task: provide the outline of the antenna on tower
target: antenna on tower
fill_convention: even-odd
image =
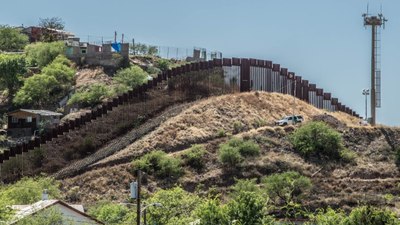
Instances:
[[[371,109],[371,118],[370,122],[372,126],[376,124],[376,108],[381,108],[381,81],[380,52],[380,28],[383,27],[384,29],[387,19],[383,16],[382,11],[382,4],[381,7],[381,13],[378,14],[378,16],[372,16],[368,14],[368,4],[367,6],[367,13],[363,14],[364,22],[364,26],[371,26],[372,30],[372,43],[371,66],[371,105],[370,103]]]

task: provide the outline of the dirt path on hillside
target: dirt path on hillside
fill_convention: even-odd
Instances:
[[[187,103],[171,107],[164,111],[160,114],[154,118],[150,119],[143,124],[138,127],[133,129],[126,134],[118,138],[114,139],[105,146],[100,149],[93,154],[81,160],[75,162],[64,168],[53,175],[57,179],[61,179],[77,175],[82,172],[91,165],[123,149],[134,142],[153,130],[166,120],[177,115],[185,109],[191,106],[194,103]]]

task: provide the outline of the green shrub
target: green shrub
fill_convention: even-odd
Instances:
[[[242,139],[236,138],[232,138],[226,143],[230,146],[233,147],[238,148],[240,154],[244,157],[250,157],[259,155],[260,151],[260,148],[258,144],[251,140],[247,140],[245,141]]]
[[[309,122],[298,129],[290,136],[290,140],[296,150],[302,154],[306,156],[310,156],[314,155],[331,157],[336,159],[340,158],[340,150],[343,149],[342,138],[340,134],[329,126],[322,122]]]
[[[18,204],[20,205],[25,204],[33,204],[41,199],[43,190],[47,188],[50,198],[56,199],[60,197],[60,191],[59,189],[60,183],[52,178],[48,177],[39,177],[31,178],[25,177],[20,180],[14,184],[7,185],[3,186],[0,186],[0,202],[8,203],[9,205]]]
[[[52,62],[52,63],[66,65],[64,66],[72,67],[74,65],[72,61],[71,62],[68,58],[67,59],[65,55],[58,55]]]
[[[73,224],[72,219],[64,217],[62,213],[58,208],[54,207],[50,208],[48,208],[33,214],[34,215],[27,216],[23,218],[16,223],[18,225],[54,225],[69,224]]]
[[[251,140],[244,141],[243,139],[236,138],[232,138],[227,143],[219,145],[219,149],[218,153],[220,162],[228,166],[235,166],[240,165],[244,158],[260,155],[260,148],[258,144]]]
[[[114,77],[114,81],[118,83],[118,84],[122,84],[126,86],[130,89],[132,89],[143,84],[147,82],[148,77],[148,73],[146,72],[138,66],[134,65],[134,66],[129,67],[118,71]]]
[[[129,214],[134,214],[134,212],[125,206],[122,205],[117,203],[106,202],[102,202],[88,209],[88,214],[101,221],[107,224],[122,224],[128,220]]]
[[[36,74],[26,79],[23,86],[17,93],[14,99],[14,103],[18,105],[31,105],[39,107],[43,106],[47,104],[52,103],[58,100],[58,98],[63,97],[72,85],[75,72],[75,70],[67,65],[73,65],[69,60],[62,56],[59,56],[51,63],[42,69],[41,74]]]
[[[24,47],[29,43],[29,39],[27,35],[21,33],[19,29],[18,28],[14,28],[7,25],[0,25],[0,51],[7,51],[5,52],[23,50]]]
[[[226,131],[225,130],[221,128],[222,129],[219,129],[217,133],[217,137],[222,138],[220,137],[225,137],[226,135]]]
[[[134,171],[139,169],[148,173],[149,174],[153,174],[158,177],[162,178],[171,177],[176,178],[180,176],[183,172],[181,168],[181,162],[180,158],[176,158],[169,156],[164,152],[160,150],[156,150],[149,153],[145,155],[139,159],[132,161],[132,167]]]
[[[268,218],[268,223],[272,223],[274,219],[265,216],[265,201],[259,193],[246,191],[242,191],[235,195],[234,198],[227,204],[228,212],[230,217],[230,221],[237,221],[237,224],[254,225],[265,224]]]
[[[200,219],[199,224],[200,225],[210,225],[214,224],[223,225],[229,225],[230,223],[227,207],[224,207],[221,203],[219,199],[215,198],[207,200],[196,209],[195,213],[196,217]]]
[[[220,145],[218,153],[219,160],[223,165],[233,167],[240,165],[243,160],[243,158],[240,153],[238,148],[230,146],[226,144],[221,144],[223,145]]]
[[[253,124],[253,127],[256,128],[262,127],[266,125],[267,123],[264,119],[260,118],[262,119],[256,119]]]
[[[87,88],[78,90],[75,94],[72,95],[68,102],[68,104],[79,104],[85,107],[89,106],[93,106],[102,102],[105,98],[110,97],[111,97],[113,93],[112,92],[106,85],[102,84],[93,84]]]
[[[300,201],[304,193],[310,190],[312,186],[311,180],[308,178],[299,174],[298,172],[293,171],[289,171],[284,173],[274,174],[269,176],[263,179],[263,182],[265,186],[266,191],[268,195],[274,202],[278,204],[282,204],[286,205],[292,202],[296,203]]]
[[[31,105],[41,107],[54,101],[53,95],[57,94],[55,91],[60,87],[60,83],[53,76],[49,76],[44,74],[38,74],[33,76],[26,79],[23,86],[17,93],[13,101],[17,105]]]
[[[65,52],[65,46],[64,42],[60,41],[61,42],[53,42],[49,43],[39,42],[27,45],[25,48],[25,53],[26,51],[27,58],[31,65],[36,65],[42,68],[44,67],[53,61],[58,55],[66,53]]]
[[[338,212],[330,208],[329,208],[325,211],[320,211],[315,215],[311,215],[311,218],[310,218],[313,223],[313,224],[322,225],[341,225],[343,221],[346,216],[344,212],[340,211],[338,211]]]
[[[399,221],[394,213],[390,211],[385,209],[381,209],[369,206],[364,206],[353,209],[348,217],[343,221],[343,225],[396,225],[400,224],[400,221]]]
[[[348,163],[353,162],[354,162],[357,157],[357,154],[353,151],[350,150],[346,148],[342,148],[344,149],[340,150],[340,157],[343,161]]]
[[[26,71],[25,65],[26,65],[25,57],[21,55],[4,54],[0,54],[0,88],[3,89],[7,89],[8,91],[8,95],[11,99],[15,93],[21,85],[22,84],[21,80],[22,76]],[[1,38],[0,41],[1,43]]]
[[[243,191],[249,192],[260,193],[260,189],[257,185],[256,183],[256,179],[243,179],[239,180],[236,180],[236,184],[233,186],[232,190],[232,195],[234,196],[241,192],[245,192]]]
[[[234,133],[238,133],[242,131],[243,129],[243,124],[239,121],[235,121],[233,124],[233,131]]]
[[[248,141],[244,141],[237,147],[239,147],[239,151],[241,155],[245,157],[249,157],[258,156],[260,153],[260,148],[258,144],[251,140],[246,140]]]
[[[161,190],[157,191],[154,195],[149,198],[146,202],[151,203],[161,203],[163,208],[159,208],[151,207],[151,213],[148,214],[148,224],[161,224],[170,225],[183,224],[180,222],[186,218],[191,218],[192,213],[198,205],[202,204],[202,200],[196,195],[188,192],[184,190],[180,187],[176,187],[166,190]],[[186,225],[190,223],[188,223],[182,223]]]
[[[160,59],[159,61],[158,59],[156,66],[162,71],[168,71],[166,70],[171,69],[171,62],[169,60],[165,59]]]
[[[192,145],[192,147],[183,155],[183,159],[186,165],[188,165],[196,169],[201,169],[203,168],[205,164],[204,160],[204,156],[206,153],[206,149],[201,145]]]
[[[159,68],[152,66],[150,66],[146,68],[146,72],[149,74],[153,75],[157,75],[157,74],[161,73],[161,70]]]
[[[75,74],[75,70],[68,65],[69,61],[69,60],[62,56],[61,58],[60,56],[54,59],[58,61],[54,61],[42,69],[42,74],[48,75],[49,76],[53,76],[60,84],[67,85],[68,88],[70,86],[72,81]]]

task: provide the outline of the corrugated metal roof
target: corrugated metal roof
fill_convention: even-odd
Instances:
[[[62,114],[60,113],[54,112],[47,110],[39,110],[25,109],[22,109],[18,110],[8,113],[11,114],[15,112],[21,111],[30,113],[44,116],[62,116]]]
[[[9,224],[14,224],[18,222],[19,220],[28,216],[36,213],[40,211],[56,204],[59,204],[71,209],[73,209],[77,212],[83,216],[88,218],[98,223],[99,224],[105,224],[95,219],[85,213],[84,214],[83,206],[81,205],[70,205],[60,200],[41,200],[31,205],[14,205],[10,207],[15,210],[16,210],[16,212],[14,216],[14,220]]]

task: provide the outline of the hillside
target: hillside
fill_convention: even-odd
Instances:
[[[143,189],[151,193],[158,189],[180,185],[190,191],[199,190],[205,192],[215,187],[221,194],[234,183],[236,178],[260,178],[273,173],[294,170],[311,178],[314,185],[312,192],[305,200],[306,205],[313,208],[329,205],[333,207],[351,208],[362,202],[374,205],[388,205],[394,208],[398,201],[396,197],[387,201],[388,194],[395,195],[399,192],[397,185],[399,172],[395,160],[395,152],[400,136],[400,129],[380,127],[375,128],[358,126],[359,119],[340,113],[331,113],[317,109],[304,102],[296,100],[295,112],[304,116],[306,122],[318,118],[328,121],[342,134],[346,147],[357,154],[354,163],[342,163],[314,160],[306,160],[294,151],[287,137],[296,127],[277,127],[272,125],[275,120],[292,113],[293,107],[293,97],[275,93],[260,93],[255,92],[221,96],[200,100],[175,116],[168,119],[151,132],[114,154],[90,165],[79,175],[62,180],[67,199],[74,201],[82,201],[90,204],[100,199],[117,200],[122,201],[128,196],[129,184],[134,178],[131,173],[131,161],[148,152],[160,149],[175,157],[179,157],[193,144],[202,144],[207,149],[206,164],[203,170],[195,170],[187,166],[184,167],[184,175],[177,180],[160,179],[149,175]],[[226,170],[217,159],[218,145],[227,141],[230,135],[256,141],[261,147],[261,156],[247,160],[235,170]],[[81,193],[77,196],[69,190],[77,190]]]

